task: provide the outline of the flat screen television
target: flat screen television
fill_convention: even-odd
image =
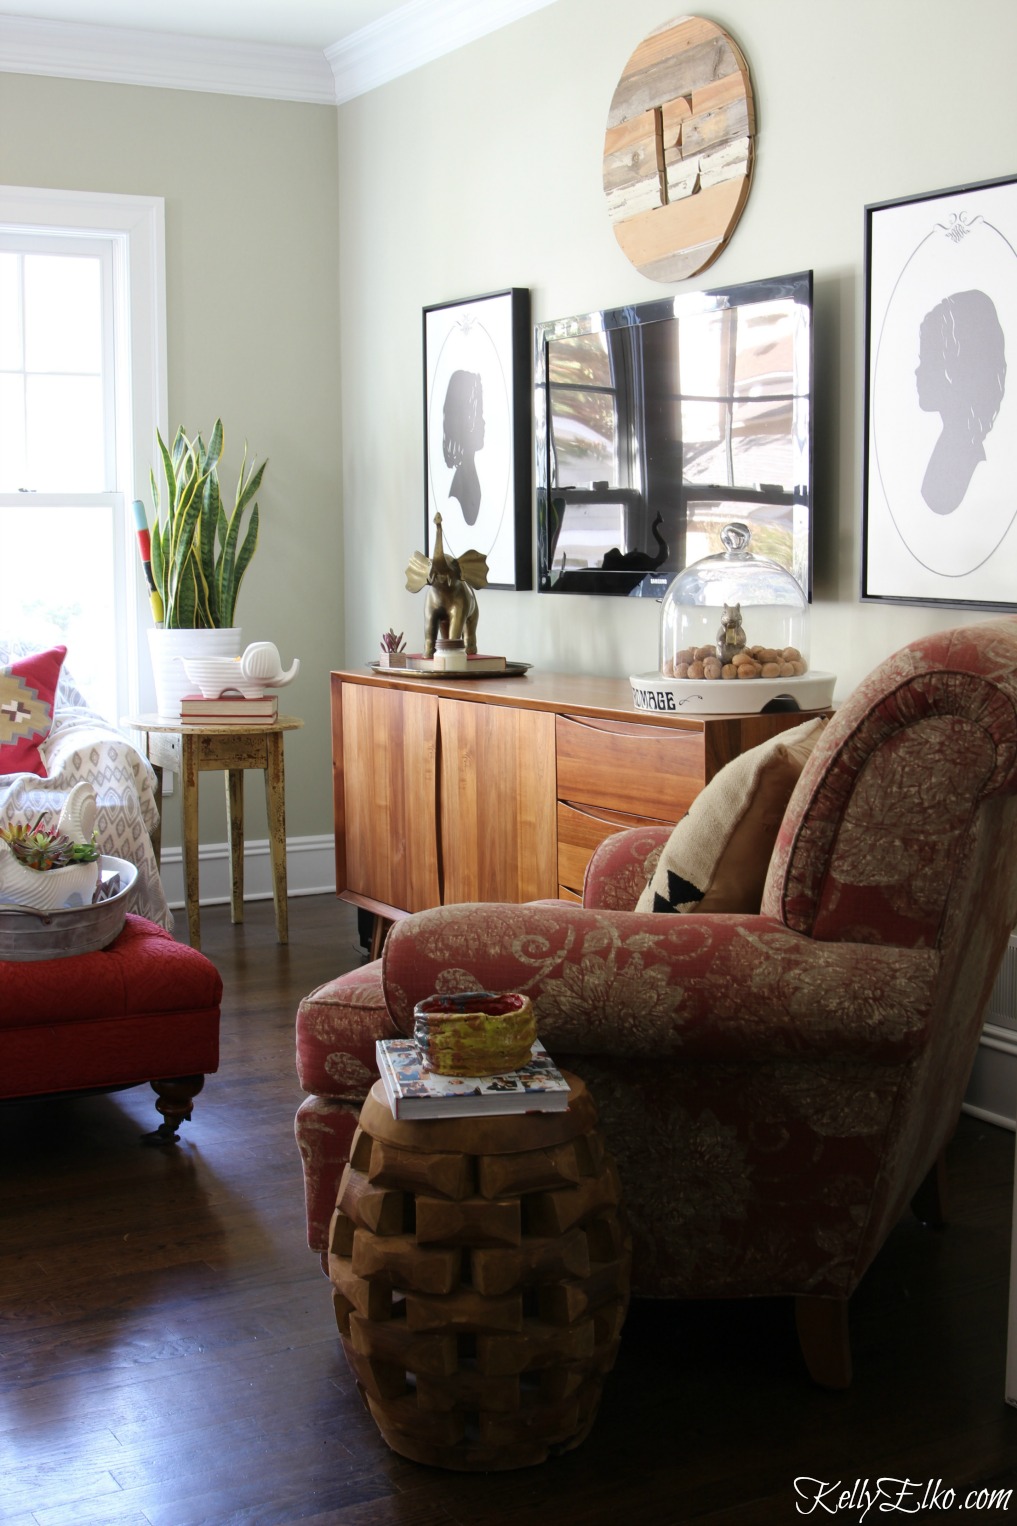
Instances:
[[[538,324],[535,329],[535,425],[539,591],[661,598],[676,573],[699,558],[721,551],[720,530],[735,519],[752,530],[751,550],[788,568],[811,599],[812,390],[813,386],[812,271],[703,291]]]

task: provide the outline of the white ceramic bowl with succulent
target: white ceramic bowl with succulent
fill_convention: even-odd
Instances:
[[[27,906],[43,912],[91,904],[100,876],[100,852],[94,835],[97,809],[94,791],[88,781],[80,781],[70,792],[55,826],[46,826],[42,817],[31,823],[11,822],[0,829],[0,904]]]

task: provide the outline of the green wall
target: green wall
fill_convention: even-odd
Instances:
[[[639,275],[620,252],[608,220],[600,179],[607,106],[629,55],[646,34],[682,13],[664,0],[556,0],[555,4],[340,108],[340,262],[343,333],[344,494],[347,553],[346,644],[350,661],[364,661],[387,626],[418,633],[422,603],[403,591],[402,569],[423,536],[420,323],[422,306],[517,285],[531,288],[534,321],[665,296],[672,288]],[[874,606],[858,602],[862,483],[863,211],[868,203],[1017,172],[1017,119],[1012,102],[1017,66],[1017,7],[1007,0],[805,0],[726,0],[704,13],[731,32],[749,60],[757,108],[757,168],[746,210],[726,251],[709,270],[683,285],[695,289],[812,267],[816,280],[817,436],[812,665],[837,672],[842,696],[887,653],[920,633],[961,623],[967,616],[943,607]],[[480,594],[481,646],[555,670],[625,674],[656,669],[658,611],[652,602],[493,591]]]
[[[342,659],[343,597],[338,292],[338,182],[335,107],[5,74],[0,85],[0,183],[159,196],[165,198],[169,407],[168,427],[206,431],[220,414],[226,433],[224,488],[232,492],[246,437],[252,453],[270,460],[260,501],[261,541],[237,604],[245,638],[275,641],[287,665],[299,656],[302,673],[284,693],[284,708],[304,718],[305,728],[287,738],[287,828],[293,837],[328,832],[332,823],[327,672]],[[223,841],[226,827],[221,792],[209,780],[202,792],[202,841]],[[251,784],[247,833],[253,840],[267,835],[262,793]],[[179,842],[178,812],[171,804],[166,813],[166,841]]]
[[[618,75],[641,37],[678,14],[660,0],[557,0],[551,6],[338,108],[4,74],[0,91],[0,182],[160,195],[166,198],[170,420],[204,428],[220,412],[231,452],[244,438],[271,463],[262,500],[264,541],[241,598],[246,638],[272,640],[303,668],[285,701],[307,724],[286,744],[290,836],[327,835],[331,828],[327,671],[367,663],[390,624],[413,640],[422,624],[423,598],[405,592],[404,567],[423,542],[421,308],[514,285],[530,287],[535,321],[663,296],[670,289],[641,277],[620,253],[607,218],[599,177],[605,117]],[[863,210],[868,203],[1016,172],[1017,9],[1006,0],[845,0],[728,0],[709,15],[732,33],[749,58],[757,106],[757,168],[747,208],[726,252],[693,286],[722,284],[809,267],[816,273],[817,439],[812,664],[835,671],[843,695],[887,652],[918,634],[966,619],[946,607],[866,606],[858,601],[862,492]],[[550,669],[627,674],[656,666],[657,608],[649,602],[482,591],[481,645]],[[206,804],[203,840],[223,840],[221,802]],[[264,835],[262,809],[252,790],[251,836]]]

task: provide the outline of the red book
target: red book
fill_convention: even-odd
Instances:
[[[278,717],[278,698],[275,694],[251,698],[230,694],[213,698],[200,695],[187,695],[182,698],[180,704],[181,721],[201,721],[225,724],[242,722],[247,723],[259,721],[272,724]]]

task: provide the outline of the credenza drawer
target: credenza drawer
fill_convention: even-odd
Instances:
[[[639,724],[559,715],[556,719],[557,799],[573,804],[603,807],[614,812],[677,822],[707,781],[703,730],[672,730]]]
[[[648,821],[657,819],[600,809],[583,810],[559,800],[557,812],[558,846],[558,885],[581,896],[587,864],[595,849],[608,837],[629,827],[645,825]]]

